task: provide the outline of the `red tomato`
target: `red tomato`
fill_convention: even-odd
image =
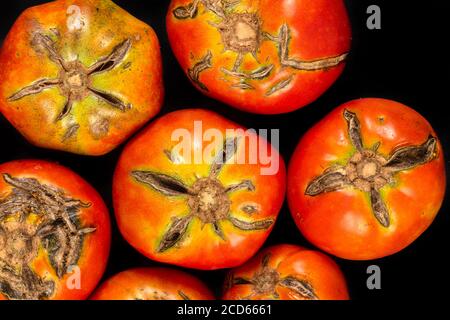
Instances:
[[[205,94],[239,109],[249,112],[265,114],[275,114],[289,112],[302,107],[314,101],[328,89],[342,73],[350,48],[351,30],[346,8],[343,0],[172,0],[166,19],[167,31],[172,49],[182,68],[195,86]]]
[[[72,171],[54,163],[36,160],[23,160],[5,163],[0,166],[0,250],[0,299],[56,299],[61,300],[86,299],[94,289],[101,278],[107,262],[110,244],[110,223],[107,208],[98,193],[85,181]]]
[[[442,147],[430,124],[417,112],[397,102],[381,99],[360,99],[345,104],[337,108],[306,133],[298,145],[290,162],[288,185],[288,199],[292,214],[300,230],[307,239],[320,248],[342,258],[360,260],[380,258],[400,251],[411,243],[428,228],[438,212],[444,197],[446,180]]]
[[[213,300],[214,296],[206,286],[198,279],[184,272],[165,268],[138,268],[121,272],[107,280],[96,290],[90,299],[97,300]]]
[[[160,110],[163,100],[162,66],[158,40],[152,28],[143,23],[109,0],[58,0],[30,8],[24,11],[14,24],[3,43],[0,53],[0,111],[25,138],[33,144],[42,147],[89,155],[102,155],[114,149]]]
[[[239,300],[243,299],[260,300],[274,299],[287,300],[345,300],[349,299],[345,278],[336,264],[333,260],[320,252],[306,249],[299,246],[284,244],[268,247],[243,265],[230,271],[225,284],[225,290],[223,298],[227,300]]]
[[[276,150],[264,139],[249,131],[247,136],[229,130],[245,130],[238,125],[212,112],[194,109],[172,112],[155,121],[126,146],[117,165],[113,183],[114,206],[118,225],[125,239],[143,254],[154,260],[197,269],[216,269],[236,266],[247,260],[260,248],[272,229],[283,201],[285,188],[285,169],[283,160]],[[270,150],[274,172],[263,175],[265,165],[261,157],[253,159],[255,147],[260,150]]]

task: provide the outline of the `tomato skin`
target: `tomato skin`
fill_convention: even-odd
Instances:
[[[0,53],[0,110],[12,125],[31,143],[40,147],[61,150],[84,155],[103,155],[115,148],[150,119],[158,113],[162,105],[164,93],[162,78],[162,66],[158,39],[152,28],[132,16],[109,0],[60,0],[29,8],[23,12],[14,24],[3,43]],[[64,110],[69,104],[69,94],[64,91],[62,84],[46,85],[46,89],[22,97],[11,98],[24,88],[44,79],[61,79],[63,73],[60,64],[50,58],[49,49],[37,44],[36,35],[44,36],[57,54],[68,64],[78,60],[86,70],[103,58],[107,57],[126,39],[130,41],[130,49],[122,56],[117,58],[118,64],[109,70],[96,72],[89,76],[86,82],[89,87],[123,101],[123,106],[117,107],[89,89],[84,91],[88,94],[80,98],[73,98],[73,105],[67,114],[63,115]]]
[[[281,279],[289,276],[308,281],[318,299],[323,300],[348,300],[349,298],[346,282],[344,276],[337,265],[332,259],[318,251],[310,250],[296,245],[284,244],[269,247],[263,250],[250,260],[243,265],[231,270],[228,279],[239,278],[250,279],[261,270],[262,261],[265,256],[269,256],[269,261],[268,266],[272,269],[277,271]],[[272,293],[265,293],[253,294],[252,284],[235,284],[230,287],[226,282],[223,297],[224,300],[237,300],[249,298],[253,300],[274,300]],[[280,300],[302,300],[302,297],[286,287],[277,286],[276,291]]]
[[[446,181],[443,153],[442,148],[430,124],[418,113],[402,104],[384,99],[367,98],[348,102],[334,110],[306,133],[295,150],[289,166],[288,191],[288,200],[292,215],[299,229],[310,242],[327,252],[342,258],[354,260],[365,260],[379,258],[396,253],[410,244],[428,228],[438,212],[444,197]],[[356,150],[349,141],[346,123],[342,115],[345,109],[355,113],[361,124],[361,131],[364,145],[368,148],[380,142],[378,152],[387,158],[396,149],[403,147],[423,144],[430,135],[436,138],[436,157],[432,160],[408,170],[397,172],[393,178],[393,182],[384,186],[381,190],[381,195],[391,217],[391,222],[388,228],[383,227],[374,217],[371,207],[370,198],[367,193],[352,187],[325,193],[312,197],[305,194],[308,183],[332,165],[345,163]]]
[[[172,49],[180,65],[188,76],[194,65],[204,57],[209,50],[211,54],[211,67],[201,71],[198,79],[208,90],[201,89],[198,84],[191,80],[196,88],[206,95],[243,111],[262,114],[276,114],[289,112],[305,106],[314,101],[334,83],[344,69],[345,61],[335,66],[312,71],[299,70],[283,65],[279,56],[277,44],[272,41],[262,39],[254,58],[251,52],[244,54],[243,61],[237,71],[249,73],[263,66],[273,65],[271,72],[261,80],[252,80],[245,81],[254,88],[238,88],[239,83],[235,78],[224,74],[223,68],[231,70],[237,59],[237,51],[226,49],[218,27],[213,26],[225,21],[210,10],[205,9],[204,3],[213,1],[200,1],[197,15],[192,19],[177,19],[173,12],[178,8],[187,6],[194,1],[188,0],[172,0],[166,18],[167,31]],[[229,15],[239,12],[257,13],[260,20],[261,40],[266,33],[276,37],[284,23],[289,27],[291,39],[288,46],[289,58],[304,61],[313,61],[341,55],[350,52],[351,29],[344,2],[340,0],[257,0],[242,0],[230,9]],[[284,88],[270,93],[270,89],[285,82]]]
[[[91,297],[91,300],[184,300],[183,294],[191,300],[214,300],[214,295],[201,281],[187,273],[180,271],[167,268],[135,268],[118,273],[101,284]]]
[[[74,172],[58,164],[40,160],[19,160],[0,164],[0,174],[6,173],[17,178],[35,178],[41,183],[62,189],[66,195],[88,202],[90,206],[82,209],[78,216],[81,223],[85,226],[95,226],[95,232],[85,236],[80,257],[77,263],[80,277],[80,289],[71,289],[66,284],[70,282],[69,278],[75,274],[67,273],[60,280],[49,262],[48,257],[41,252],[32,263],[32,270],[41,277],[55,282],[55,294],[49,298],[55,300],[82,300],[87,299],[100,280],[105,270],[109,254],[111,234],[108,210],[101,197],[87,182]],[[0,182],[0,193],[2,197],[12,189],[2,178]],[[0,293],[0,300],[7,298]]]
[[[206,177],[210,174],[211,166],[208,159],[199,163],[188,163],[183,157],[180,164],[172,163],[163,150],[172,150],[179,141],[171,141],[171,134],[177,130],[185,130],[193,137],[189,145],[190,150],[205,151],[210,142],[201,142],[202,137],[195,134],[194,121],[202,121],[203,133],[210,129],[216,129],[223,135],[227,129],[237,129],[242,127],[212,112],[198,109],[189,109],[170,113],[153,122],[126,146],[117,165],[113,181],[113,195],[115,214],[120,231],[126,240],[140,252],[149,258],[163,262],[191,268],[209,270],[236,266],[247,260],[260,248],[272,229],[284,199],[285,185],[285,170],[284,161],[275,149],[271,147],[273,157],[279,164],[279,168],[275,175],[261,175],[261,162],[253,164],[225,164],[217,179],[226,187],[248,179],[255,187],[255,191],[241,190],[229,194],[231,203],[229,212],[235,217],[247,221],[274,221],[268,228],[246,231],[238,229],[228,220],[219,221],[225,240],[216,234],[210,223],[203,225],[199,217],[194,217],[186,232],[186,236],[174,247],[163,252],[158,252],[158,245],[174,219],[187,215],[190,211],[185,197],[168,197],[137,181],[129,174],[136,170],[152,170],[181,180],[189,187],[193,186],[199,177]],[[253,204],[259,209],[250,216],[243,212],[241,207],[247,204]],[[240,144],[237,155],[245,154],[247,160],[251,150]],[[258,138],[259,149],[270,145],[262,138]],[[223,143],[216,140],[215,145]]]

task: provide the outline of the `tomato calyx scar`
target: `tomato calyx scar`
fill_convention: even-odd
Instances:
[[[274,223],[274,219],[269,218],[261,220],[247,221],[234,217],[230,211],[231,202],[229,195],[240,190],[255,191],[255,187],[250,180],[244,180],[238,183],[226,186],[221,183],[218,177],[224,165],[233,157],[237,150],[238,142],[238,138],[227,138],[224,142],[223,146],[216,156],[211,166],[209,176],[197,179],[192,186],[188,186],[178,178],[148,170],[135,170],[130,174],[136,181],[150,187],[155,191],[167,197],[180,196],[185,197],[189,208],[189,213],[183,216],[175,216],[169,224],[167,229],[162,238],[157,245],[157,251],[161,253],[179,244],[185,235],[191,222],[195,219],[199,219],[203,227],[206,225],[211,225],[215,234],[226,242],[226,236],[222,229],[221,224],[228,220],[235,228],[245,231],[266,230]],[[245,211],[253,213],[257,211],[257,206],[245,205]],[[169,156],[169,161],[173,158]]]
[[[335,165],[328,168],[320,175],[312,180],[306,188],[305,194],[309,196],[317,196],[323,193],[332,192],[348,187],[354,187],[364,192],[369,192],[372,211],[377,221],[384,227],[389,227],[391,223],[390,217],[387,206],[382,198],[380,191],[385,185],[392,185],[395,180],[395,174],[399,172],[412,169],[420,165],[424,165],[437,157],[437,138],[430,135],[426,141],[420,145],[401,147],[394,150],[389,157],[385,157],[377,151],[381,143],[376,143],[371,149],[364,149],[360,123],[356,114],[346,109],[342,115],[347,122],[349,139],[356,150],[345,166]]]
[[[227,282],[227,290],[236,285],[252,285],[252,293],[242,298],[242,299],[247,300],[260,295],[268,295],[276,299],[280,298],[276,287],[283,287],[288,289],[295,295],[302,299],[313,300],[318,300],[318,298],[313,287],[310,282],[304,279],[299,279],[298,276],[294,276],[290,275],[285,277],[281,277],[277,270],[274,269],[269,266],[269,262],[271,255],[269,253],[263,256],[261,264],[261,268],[257,270],[251,278],[235,277],[233,273],[230,273]]]
[[[97,89],[92,85],[92,78],[98,74],[110,71],[124,61],[127,54],[131,48],[131,40],[127,39],[115,47],[109,55],[102,57],[89,67],[85,67],[78,59],[71,61],[66,61],[60,54],[57,49],[56,43],[51,37],[38,32],[34,34],[31,43],[36,52],[44,51],[50,60],[57,64],[60,70],[57,78],[49,78],[40,79],[22,88],[10,96],[8,100],[12,102],[17,101],[25,97],[38,94],[47,89],[58,87],[61,93],[67,100],[55,120],[55,122],[59,122],[69,116],[72,110],[74,103],[82,100],[91,95],[120,111],[124,112],[132,108],[132,105],[123,101],[120,97],[108,92]],[[69,137],[74,136],[75,132],[70,132],[70,134],[66,133],[63,137],[63,142]],[[68,130],[78,130],[79,126],[72,126]],[[95,127],[90,130],[95,132]]]
[[[55,285],[54,281],[45,279],[34,272],[31,268],[32,263],[38,255],[40,247],[43,247],[57,276],[61,278],[68,272],[70,267],[76,265],[80,256],[85,235],[94,232],[96,228],[90,227],[82,228],[78,217],[80,209],[89,207],[90,204],[66,196],[62,191],[50,186],[42,184],[34,178],[15,178],[4,172],[3,180],[13,188],[9,195],[0,199],[0,293],[11,299],[46,299],[54,295]]]

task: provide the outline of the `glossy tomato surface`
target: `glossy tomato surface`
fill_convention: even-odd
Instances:
[[[343,0],[232,0],[228,1],[206,0],[173,0],[168,11],[166,21],[168,35],[174,53],[182,68],[194,85],[206,95],[244,111],[265,114],[275,114],[289,112],[304,106],[314,101],[329,88],[342,73],[350,48],[351,31],[346,9]]]
[[[349,299],[345,278],[336,263],[330,258],[320,252],[306,249],[297,245],[280,244],[265,249],[243,265],[231,270],[225,284],[223,299],[228,300],[237,300],[246,299],[257,300],[272,300],[276,299],[285,300],[345,300]]]
[[[380,258],[397,252],[410,244],[429,227],[438,212],[444,197],[446,180],[442,147],[431,125],[420,115],[412,109],[394,101],[370,98],[351,101],[337,108],[306,133],[295,150],[289,166],[288,193],[289,206],[298,227],[307,239],[320,248],[339,257],[358,260]]]
[[[121,272],[107,280],[95,291],[91,298],[94,300],[213,300],[214,296],[206,286],[199,280],[193,276],[181,271],[164,268],[137,268]]]
[[[20,15],[7,35],[0,52],[0,111],[26,139],[37,146],[89,155],[102,155],[112,150],[159,111],[163,100],[162,70],[158,39],[151,28],[108,0],[60,0],[29,8]]]
[[[187,109],[168,114],[152,123],[125,147],[116,168],[113,184],[113,200],[118,225],[125,239],[139,251],[151,259],[196,269],[215,269],[236,266],[250,258],[260,247],[272,229],[283,201],[285,189],[285,165],[277,150],[254,132],[246,131],[240,126],[212,112],[198,109]],[[271,161],[258,155],[267,151]]]
[[[0,299],[25,299],[29,300],[44,299],[86,299],[94,289],[101,278],[107,263],[110,245],[110,222],[107,208],[98,193],[85,181],[71,170],[53,163],[37,160],[22,160],[0,164],[0,240]]]

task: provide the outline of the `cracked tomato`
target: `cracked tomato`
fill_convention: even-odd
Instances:
[[[214,297],[210,290],[200,280],[189,274],[181,271],[164,268],[137,268],[121,272],[106,280],[94,293],[91,298],[93,300],[213,300]]]
[[[342,73],[350,48],[351,30],[346,8],[343,0],[172,0],[166,18],[167,31],[172,49],[183,70],[195,87],[207,95],[239,109],[249,112],[265,114],[275,114],[293,111],[314,101],[328,89]]]
[[[112,150],[157,113],[161,107],[163,96],[162,71],[158,40],[152,29],[132,16],[109,0],[59,0],[27,9],[21,14],[6,37],[0,52],[0,111],[26,139],[37,146],[89,155],[102,155]]]
[[[227,300],[271,300],[275,299],[286,300],[345,300],[349,299],[345,278],[336,263],[329,257],[317,251],[310,250],[294,245],[282,244],[266,248],[245,264],[230,271],[226,279],[223,298]]]
[[[106,266],[110,243],[110,224],[107,208],[98,193],[85,181],[75,173],[57,164],[36,160],[23,160],[0,164],[0,240],[0,299],[25,299],[29,300],[44,299],[70,300],[87,298],[100,280]]]
[[[244,129],[238,125],[212,112],[196,109],[188,109],[168,114],[151,124],[124,148],[116,169],[113,184],[113,200],[118,225],[125,239],[138,250],[149,258],[159,261],[197,269],[215,269],[236,266],[250,258],[261,246],[273,227],[284,198],[285,184],[285,169],[283,160],[276,149],[253,131]]]
[[[340,106],[307,132],[298,145],[290,162],[288,185],[288,199],[291,212],[300,230],[307,239],[325,251],[343,258],[359,260],[380,258],[400,251],[411,243],[429,227],[438,212],[444,197],[446,180],[443,153],[439,140],[429,123],[415,111],[397,102],[381,99],[358,99]]]

